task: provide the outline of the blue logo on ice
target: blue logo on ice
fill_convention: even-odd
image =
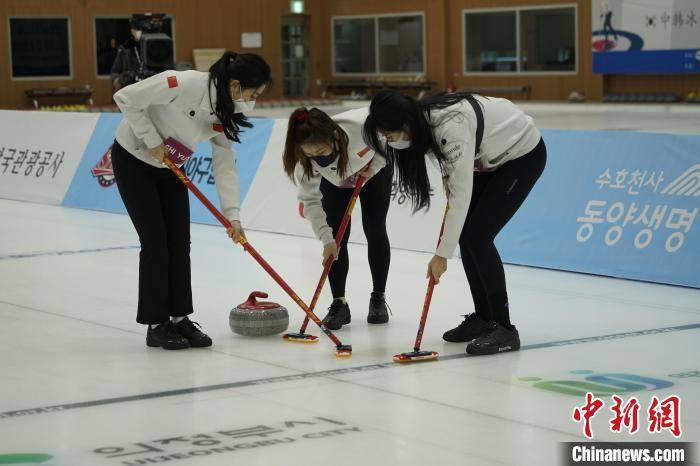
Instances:
[[[538,377],[523,377],[518,380],[526,382],[535,382],[533,386],[539,389],[574,396],[585,396],[588,391],[597,396],[609,396],[616,394],[643,391],[661,390],[673,386],[672,382],[645,376],[622,373],[595,373],[589,370],[576,370],[571,373],[583,376],[582,379],[552,380],[545,380]]]

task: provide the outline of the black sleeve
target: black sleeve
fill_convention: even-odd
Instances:
[[[124,71],[123,54],[127,51],[121,46],[117,50],[117,55],[111,69],[111,73],[110,74],[112,81],[120,76],[120,74]]]

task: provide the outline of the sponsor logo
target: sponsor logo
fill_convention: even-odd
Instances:
[[[115,180],[111,158],[111,153],[112,147],[111,144],[99,161],[91,170],[92,175],[96,178],[100,186],[107,188],[114,184]]]
[[[518,380],[532,383],[535,388],[567,395],[580,397],[590,393],[596,396],[609,396],[619,393],[625,393],[660,390],[674,386],[674,382],[640,375],[624,373],[598,373],[588,370],[575,370],[570,372],[579,377],[555,380],[549,380],[536,377],[523,377]]]
[[[592,31],[592,47],[594,52],[625,51],[641,51],[644,45],[644,41],[640,35],[627,31],[616,30],[610,31],[601,30]]]
[[[660,193],[668,195],[687,196],[700,197],[700,163],[697,164],[692,166],[677,178],[667,185]]]

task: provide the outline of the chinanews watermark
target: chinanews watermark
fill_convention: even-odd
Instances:
[[[520,377],[521,381],[531,383],[538,389],[576,397],[581,400],[572,410],[569,415],[572,422],[578,425],[586,441],[561,443],[561,465],[582,465],[585,466],[641,464],[676,465],[692,464],[694,443],[683,442],[683,405],[681,397],[677,394],[659,395],[650,392],[673,389],[679,381],[700,378],[700,371],[694,370],[670,374],[664,378],[618,372],[599,373],[589,370],[574,370],[575,377],[560,379],[544,379],[537,377]],[[597,442],[593,422],[595,418],[606,418],[605,431],[621,436],[621,442]],[[662,439],[672,438],[673,442],[635,442],[635,436],[641,432]],[[597,429],[601,429],[601,424],[596,422]]]

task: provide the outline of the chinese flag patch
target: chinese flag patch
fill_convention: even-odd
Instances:
[[[360,157],[363,157],[370,150],[369,147],[366,147],[359,152],[356,154]]]
[[[214,123],[213,126],[213,130],[217,132],[223,132],[223,125],[221,124]]]
[[[169,88],[173,88],[178,86],[177,76],[170,76],[167,78],[168,86]]]

